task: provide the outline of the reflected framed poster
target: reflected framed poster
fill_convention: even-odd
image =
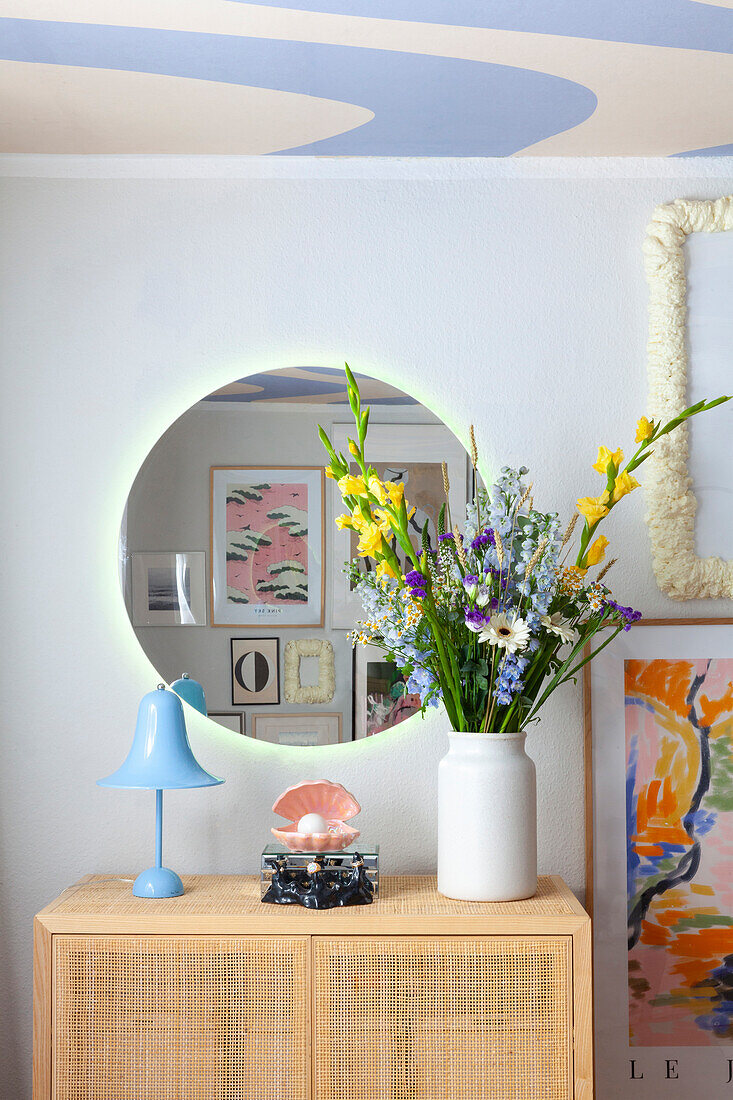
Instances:
[[[653,620],[622,634],[586,667],[586,751],[589,845],[588,884],[594,919],[596,1094],[598,1100],[712,1097],[733,1095],[733,662],[733,620]]]
[[[353,694],[353,730],[352,739],[356,740],[375,735],[400,723],[421,709],[420,696],[406,692],[404,675],[379,646],[372,644],[363,645],[359,643],[354,647]]]
[[[232,706],[272,705],[280,702],[279,637],[263,638],[234,638],[230,639],[231,651]]]
[[[291,747],[309,747],[338,744],[342,739],[342,715],[338,713],[288,714],[274,714],[254,715],[252,722],[252,738]]]
[[[278,627],[322,626],[324,618],[324,472],[322,467],[211,467],[211,601],[213,626]]]
[[[192,552],[136,552],[132,553],[132,621],[134,626],[206,626],[206,585],[205,552]]]

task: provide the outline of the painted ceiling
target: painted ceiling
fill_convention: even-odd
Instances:
[[[673,155],[733,154],[733,0],[273,0],[255,5],[237,0],[0,0],[0,151],[12,153],[274,154],[346,156]]]

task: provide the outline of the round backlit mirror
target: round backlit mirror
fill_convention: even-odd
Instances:
[[[357,532],[335,525],[343,508],[336,484],[323,476],[327,455],[317,433],[321,424],[338,451],[346,453],[354,428],[343,371],[331,368],[293,367],[250,375],[206,396],[180,417],[151,449],[130,491],[121,531],[120,550],[125,601],[138,641],[160,675],[169,683],[183,679],[181,695],[197,706],[197,683],[203,687],[208,717],[236,733],[288,746],[337,744],[376,734],[404,720],[420,706],[420,697],[409,693],[404,676],[376,645],[353,645],[350,633],[365,615],[344,564],[357,556],[361,570],[370,568],[369,558],[358,558]],[[403,485],[415,512],[409,521],[418,543],[426,518],[433,533],[445,498],[441,462],[448,464],[451,514],[461,517],[472,489],[470,464],[462,446],[436,416],[410,396],[377,379],[355,373],[364,405],[371,408],[365,455],[382,480]]]

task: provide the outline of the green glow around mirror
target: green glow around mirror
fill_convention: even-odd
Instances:
[[[338,530],[333,519],[341,509],[334,484],[323,478],[324,453],[316,429],[320,422],[342,450],[353,428],[342,369],[308,366],[255,372],[237,379],[198,400],[162,434],[141,465],[128,495],[119,548],[123,597],[138,642],[159,675],[169,684],[186,674],[203,685],[209,715],[225,738],[242,734],[260,743],[264,751],[372,742],[374,734],[395,729],[419,709],[419,698],[406,694],[403,675],[377,649],[352,646],[349,634],[363,611],[343,572],[343,563],[356,554],[352,532]],[[416,505],[415,530],[428,518],[434,524],[443,499],[441,461],[449,463],[452,513],[460,516],[473,489],[471,468],[462,445],[435,414],[400,389],[356,371],[365,404],[370,404],[369,456],[382,477],[404,481],[411,503]],[[206,720],[194,716],[193,728]]]

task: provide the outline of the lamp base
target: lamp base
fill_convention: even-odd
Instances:
[[[169,868],[161,867],[151,867],[140,874],[135,880],[132,891],[134,896],[144,898],[169,898],[183,895],[184,889],[182,881],[178,874]]]

